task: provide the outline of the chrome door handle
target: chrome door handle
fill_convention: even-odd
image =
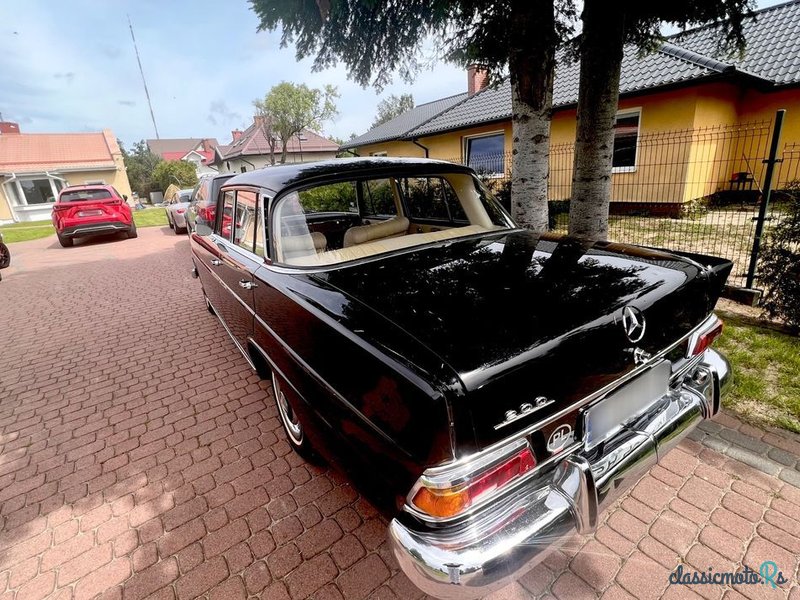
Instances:
[[[240,280],[239,282],[239,286],[245,289],[250,290],[258,286],[253,282],[246,280]]]
[[[220,266],[222,263],[222,261],[217,259],[211,259],[210,261],[211,265],[216,266]]]

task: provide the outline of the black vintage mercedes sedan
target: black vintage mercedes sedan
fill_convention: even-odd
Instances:
[[[727,361],[710,346],[723,327],[712,311],[733,264],[721,259],[612,243],[537,234],[518,228],[469,168],[432,160],[369,158],[272,167],[239,175],[226,182],[209,214],[212,227],[191,233],[192,259],[209,310],[216,314],[240,351],[260,375],[272,378],[277,407],[290,444],[305,457],[320,456],[348,473],[356,486],[390,517],[389,538],[402,570],[425,592],[441,598],[477,598],[521,575],[573,532],[592,532],[602,510],[700,422],[715,415],[730,374]]]

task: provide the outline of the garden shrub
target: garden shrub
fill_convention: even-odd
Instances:
[[[759,258],[760,270],[760,282],[766,290],[761,305],[767,315],[773,318],[779,318],[796,331],[800,331],[800,180],[783,190],[786,194],[780,215],[773,215],[779,221],[769,233],[762,247]]]

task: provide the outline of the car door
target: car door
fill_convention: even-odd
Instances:
[[[225,190],[223,200],[222,211],[217,220],[218,233],[214,234],[214,242],[218,250],[218,262],[216,271],[223,285],[225,298],[221,298],[220,315],[231,335],[243,351],[247,348],[247,340],[253,330],[254,289],[256,285],[252,274],[263,262],[263,257],[256,254],[257,220],[257,194],[252,190]]]

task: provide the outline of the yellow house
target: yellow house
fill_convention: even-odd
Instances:
[[[53,205],[61,189],[67,186],[100,183],[114,186],[120,194],[131,196],[131,190],[121,152],[113,132],[108,129],[95,133],[21,134],[17,123],[0,122],[0,224],[11,222],[45,220],[50,218]]]
[[[748,48],[742,57],[717,54],[717,25],[702,27],[673,36],[656,51],[641,57],[634,47],[626,49],[622,66],[613,163],[613,203],[665,203],[676,205],[725,189],[758,186],[776,109],[787,108],[783,137],[786,153],[800,154],[800,35],[800,0],[757,11],[743,26]],[[483,87],[484,75],[476,68],[469,68],[467,92],[420,106],[348,142],[342,147],[362,155],[417,156],[464,162],[489,176],[508,177],[511,166],[511,90],[509,82],[494,88]],[[579,65],[563,57],[558,61],[554,87],[554,113],[552,118],[550,200],[562,200],[570,198]],[[787,171],[778,177],[790,178]]]

